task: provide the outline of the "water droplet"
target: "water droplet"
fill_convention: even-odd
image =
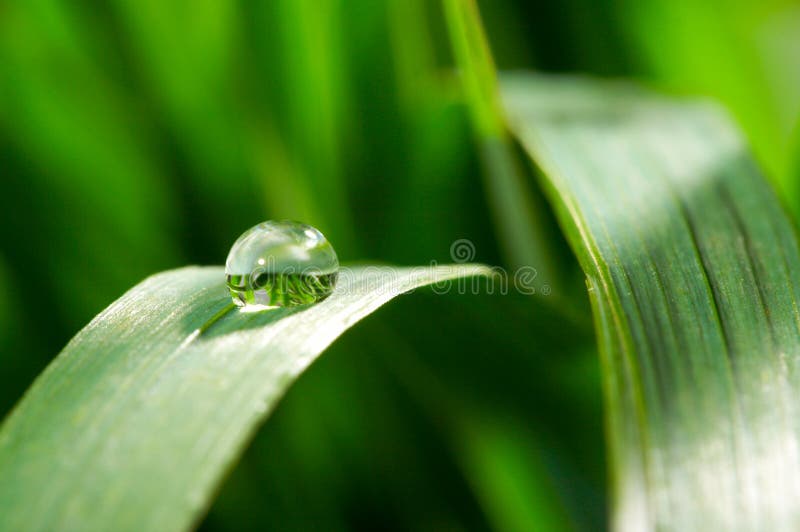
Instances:
[[[338,276],[339,264],[334,248],[317,229],[303,223],[287,221],[269,221],[258,224],[242,234],[233,245],[226,260],[226,281],[234,303],[249,310],[280,306],[287,307],[312,303],[323,300],[332,293]]]

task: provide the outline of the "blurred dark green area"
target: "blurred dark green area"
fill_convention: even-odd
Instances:
[[[495,226],[477,147],[453,62],[441,4],[423,0],[271,0],[262,2],[50,1],[0,2],[0,411],[7,412],[30,383],[78,329],[123,292],[151,273],[188,264],[222,264],[232,241],[243,231],[263,219],[297,219],[316,225],[333,242],[343,263],[366,260],[405,264],[451,261],[450,244],[463,237],[475,243],[476,261],[507,265],[503,232]],[[292,389],[222,488],[202,530],[280,529],[501,530],[603,529],[607,517],[600,381],[585,302],[580,295],[567,312],[555,298],[492,294],[437,296],[421,291],[388,306],[346,335]],[[561,2],[496,0],[479,2],[498,67],[634,77],[677,93],[709,95],[725,103],[739,121],[788,208],[800,214],[800,60],[800,3],[783,0],[568,0]],[[560,270],[578,295],[583,282],[563,243],[555,240]]]

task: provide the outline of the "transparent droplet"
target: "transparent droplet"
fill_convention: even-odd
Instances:
[[[226,260],[226,281],[234,303],[239,306],[254,309],[277,306],[286,307],[314,303],[327,297],[332,293],[338,276],[339,264],[333,247],[322,234],[312,226],[293,221],[267,221],[253,227],[241,235],[233,245]]]

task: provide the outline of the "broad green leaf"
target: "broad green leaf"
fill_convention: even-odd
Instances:
[[[543,172],[542,181],[585,272],[594,311],[604,377],[615,528],[691,530],[796,529],[800,524],[800,312],[800,256],[795,232],[735,127],[722,110],[710,102],[667,98],[628,84],[576,78],[551,78],[520,74],[503,78],[503,95],[511,128]]]
[[[343,269],[335,293],[316,305],[248,313],[231,308],[221,267],[191,267],[159,274],[137,285],[94,319],[70,343],[38,379],[0,429],[0,530],[182,530],[197,522],[221,478],[241,452],[256,429],[288,387],[329,344],[351,326],[395,296],[421,286],[466,276],[491,274],[487,266],[465,265],[417,268],[364,267]]]
[[[701,2],[690,0],[653,0],[646,2],[624,0],[617,5],[617,20],[639,70],[673,89],[711,95],[723,102],[744,128],[758,157],[786,199],[796,218],[800,214],[797,185],[789,172],[787,152],[792,126],[798,118],[800,82],[797,54],[800,31],[800,8],[790,0],[766,0],[757,2],[733,0],[712,0]]]

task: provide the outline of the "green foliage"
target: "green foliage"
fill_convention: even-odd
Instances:
[[[632,86],[574,78],[551,79],[520,75],[504,78],[503,89],[511,124],[533,159],[542,167],[546,187],[587,276],[602,360],[614,489],[614,521],[617,529],[792,529],[798,522],[800,463],[794,450],[800,441],[794,405],[800,386],[797,376],[800,330],[800,253],[793,228],[727,115],[711,103],[668,99]]]
[[[504,124],[491,55],[476,13],[478,3],[499,68],[627,76],[676,92],[712,95],[733,112],[784,203],[797,213],[798,9],[791,1],[681,0],[531,2],[520,0],[284,0],[180,5],[170,2],[30,0],[0,6],[0,250],[0,412],[8,413],[27,387],[84,324],[146,275],[187,264],[221,264],[236,235],[264,219],[297,219],[320,227],[344,259],[408,264],[446,263],[452,241],[468,237],[475,245],[476,261],[508,267],[532,266],[554,294],[534,298],[499,294],[401,298],[342,337],[292,388],[222,487],[200,529],[515,529],[534,521],[541,527],[597,530],[607,521],[599,369],[589,310],[574,255],[583,256],[573,237],[571,251]],[[773,200],[754,203],[746,219],[775,219]],[[787,138],[795,126],[794,173]],[[601,191],[612,205],[618,192]],[[548,172],[544,184],[561,174]]]
[[[635,1],[621,3],[620,16],[624,33],[632,40],[634,59],[648,75],[673,90],[699,92],[717,98],[726,105],[744,127],[759,159],[769,171],[774,182],[790,200],[790,207],[796,217],[799,212],[797,181],[790,173],[788,153],[791,130],[800,115],[800,68],[796,62],[797,38],[800,31],[800,10],[792,0],[768,0],[760,2],[714,0],[703,2],[688,0],[651,0],[645,4]]]
[[[507,131],[498,96],[496,71],[474,0],[446,0],[444,4],[452,46],[460,72],[462,87],[479,145],[484,171],[485,187],[506,262],[513,267],[536,265],[538,276],[554,290],[561,306],[565,305],[564,276],[557,265],[559,257],[548,230],[546,211],[543,200],[531,190],[531,183],[527,181]]]
[[[393,297],[423,285],[471,275],[491,274],[487,267],[462,265],[412,269],[366,267],[343,270],[336,292],[319,304],[252,313],[233,310],[221,267],[183,268],[146,279],[103,312],[75,337],[20,402],[0,430],[0,530],[99,530],[186,529],[201,516],[220,477],[242,451],[255,429],[298,375],[341,333]]]

